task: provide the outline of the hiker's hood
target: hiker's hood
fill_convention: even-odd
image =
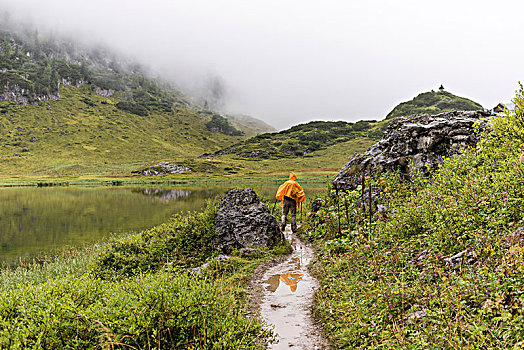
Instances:
[[[278,200],[283,200],[285,196],[291,198],[296,201],[298,207],[300,203],[305,200],[305,195],[302,187],[296,181],[297,176],[293,173],[290,173],[289,180],[280,186],[277,191],[276,198]]]

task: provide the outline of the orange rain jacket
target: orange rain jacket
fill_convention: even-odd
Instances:
[[[276,199],[283,201],[284,196],[291,198],[295,200],[298,208],[301,202],[305,201],[305,194],[302,187],[296,181],[296,176],[294,173],[290,173],[289,180],[287,181],[279,187],[276,195]]]

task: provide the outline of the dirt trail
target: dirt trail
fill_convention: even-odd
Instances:
[[[260,310],[261,316],[266,323],[274,327],[274,331],[277,335],[278,344],[269,345],[268,349],[300,349],[309,350],[329,348],[319,331],[312,321],[310,309],[312,304],[314,291],[318,288],[318,282],[309,274],[307,266],[314,256],[313,249],[302,242],[292,234],[288,224],[285,235],[293,248],[293,252],[288,259],[266,270],[262,277],[255,282],[264,289]]]

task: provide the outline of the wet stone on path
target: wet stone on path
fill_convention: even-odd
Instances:
[[[314,256],[313,250],[292,234],[288,224],[285,235],[293,247],[293,251],[288,260],[269,268],[258,282],[264,289],[264,294],[261,305],[261,316],[265,322],[273,328],[278,343],[269,345],[268,349],[301,349],[305,350],[328,349],[327,344],[314,324],[311,315],[311,307],[314,293],[318,286],[318,282],[309,273],[307,266]]]

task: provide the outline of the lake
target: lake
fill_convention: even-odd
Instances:
[[[136,231],[157,225],[166,221],[175,213],[199,210],[205,206],[206,200],[225,193],[234,186],[199,186],[145,187],[43,187],[0,188],[0,264],[12,265],[21,260],[29,260],[36,256],[48,255],[62,249],[90,244],[116,233]],[[253,187],[262,198],[272,198],[279,184],[259,184]],[[312,184],[302,184],[307,194],[320,191],[325,187],[317,182]]]

